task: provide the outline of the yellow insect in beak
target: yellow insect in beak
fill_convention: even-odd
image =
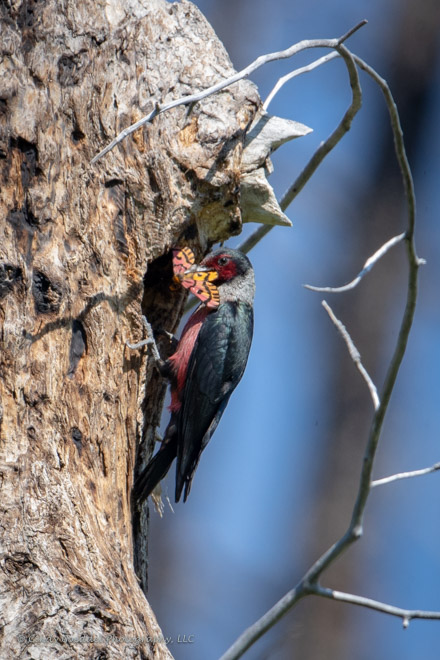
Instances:
[[[218,277],[218,273],[201,266],[193,265],[190,269],[186,270],[181,276],[181,281],[186,279],[190,279],[196,282],[202,282],[204,281],[211,282],[215,281]]]

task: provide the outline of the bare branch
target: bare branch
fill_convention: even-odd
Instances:
[[[299,193],[315,172],[321,163],[330,152],[339,142],[350,129],[353,119],[361,107],[362,101],[362,94],[357,71],[354,60],[350,52],[343,45],[335,48],[338,53],[344,60],[349,74],[350,84],[352,91],[352,99],[350,105],[336,128],[326,140],[322,143],[301,172],[283,196],[279,204],[282,211],[286,210],[293,200]],[[237,248],[246,253],[256,245],[272,228],[272,226],[264,226],[257,229]]]
[[[313,291],[319,292],[340,293],[345,292],[356,287],[361,280],[372,268],[377,262],[382,257],[387,253],[389,249],[401,241],[406,237],[406,232],[392,238],[377,250],[365,263],[362,269],[356,277],[349,283],[340,287],[319,287],[305,284],[303,287]]]
[[[414,184],[404,145],[403,135],[398,112],[395,102],[390,89],[386,81],[371,67],[358,56],[353,55],[356,64],[370,76],[379,86],[385,98],[390,116],[390,120],[393,133],[396,156],[400,167],[407,201],[408,211],[408,231],[407,229],[408,247],[411,243],[412,248],[410,256],[413,261],[420,265],[415,252],[415,246],[413,241],[415,225],[416,203],[415,197]]]
[[[349,30],[343,35],[339,38],[338,43],[339,45],[343,43],[349,39],[352,36],[362,27],[368,23],[367,19],[363,19],[357,24]]]
[[[405,151],[399,117],[391,92],[386,82],[378,76],[376,72],[368,67],[368,71],[379,84],[384,94],[390,115],[394,138],[396,154],[401,171],[407,200],[408,212],[408,227],[405,237],[409,267],[409,272],[406,304],[395,349],[385,379],[381,396],[381,403],[373,418],[366,450],[364,456],[360,487],[350,527],[361,529],[364,511],[370,489],[371,477],[373,464],[385,416],[405,352],[414,317],[417,297],[418,281],[418,268],[421,262],[416,255],[414,239],[415,217],[415,198],[413,181]]]
[[[371,482],[370,487],[372,488],[394,482],[403,479],[411,478],[426,475],[434,472],[440,470],[440,461],[432,466],[425,468],[417,470],[399,473],[373,481]]]
[[[212,95],[221,90],[249,76],[262,66],[270,62],[282,59],[287,59],[306,49],[313,48],[328,48],[337,50],[343,48],[342,42],[350,36],[366,23],[365,19],[340,38],[334,39],[326,39],[304,40],[284,50],[260,56],[254,61],[242,70],[206,89],[194,94],[185,96],[163,105],[157,103],[155,107],[150,113],[122,131],[116,138],[92,159],[91,164],[95,163],[129,135],[146,124],[151,122],[155,117],[162,113],[178,106],[192,104]]]
[[[263,105],[263,109],[267,111],[268,106],[276,95],[285,84],[292,79],[304,73],[307,73],[335,58],[339,57],[339,53],[334,51],[316,60],[309,64],[299,68],[280,78],[267,97]]]
[[[372,69],[363,63],[374,79],[378,81],[385,98],[390,115],[394,138],[396,155],[401,171],[407,200],[408,212],[408,228],[405,234],[405,239],[409,264],[409,275],[407,291],[407,300],[395,349],[385,379],[379,405],[374,414],[364,455],[358,493],[353,510],[351,522],[347,531],[342,538],[324,553],[306,574],[305,579],[310,583],[316,583],[323,571],[356,540],[362,535],[363,516],[370,489],[371,477],[374,460],[385,416],[407,345],[409,335],[414,317],[417,294],[418,267],[421,262],[416,255],[414,241],[415,213],[415,197],[412,177],[405,151],[398,113],[389,86]],[[359,58],[355,58],[358,64]]]
[[[294,605],[302,598],[308,594],[302,583],[290,591],[257,621],[244,631],[231,647],[223,654],[219,660],[237,660],[268,630]]]
[[[281,201],[280,206],[283,210],[289,206],[291,202],[302,189],[311,177],[326,156],[350,129],[353,119],[361,107],[362,99],[362,92],[360,87],[357,69],[352,55],[345,46],[341,45],[335,48],[344,60],[348,70],[352,92],[352,100],[350,105],[340,123],[331,135],[320,146],[295,181],[284,195]]]
[[[436,611],[410,610],[397,607],[378,601],[368,598],[326,588],[315,584],[309,592],[322,597],[371,609],[394,616],[398,617],[402,619],[404,628],[408,628],[409,622],[413,619],[421,619],[440,620],[440,612]]]
[[[322,301],[322,305],[327,312],[330,318],[339,331],[347,346],[350,356],[361,374],[367,385],[376,411],[379,406],[380,402],[376,387],[374,383],[362,363],[360,354],[346,328],[341,321],[337,318],[332,310],[325,300]]]

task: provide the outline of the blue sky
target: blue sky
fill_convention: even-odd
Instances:
[[[217,658],[242,631],[294,585],[314,558],[306,556],[300,540],[308,525],[306,503],[316,489],[315,456],[325,435],[331,407],[332,375],[323,368],[325,356],[339,341],[320,304],[321,297],[302,288],[303,283],[339,285],[355,276],[344,241],[347,219],[356,219],[356,195],[372,172],[380,145],[376,139],[386,115],[380,93],[363,75],[364,105],[349,135],[343,140],[287,211],[294,228],[276,228],[250,254],[256,272],[255,335],[247,371],[199,465],[189,500],[161,519],[152,511],[150,543],[150,600],[165,636],[194,635],[194,644],[175,643],[170,650],[180,660]],[[417,251],[428,261],[421,273],[419,303],[407,353],[386,422],[376,469],[376,476],[427,466],[440,460],[439,367],[440,308],[438,301],[440,227],[439,165],[440,69],[437,65],[437,82],[423,139],[413,162],[418,203]],[[367,511],[365,538],[352,552],[361,576],[355,585],[331,585],[404,607],[440,610],[440,529],[438,523],[439,475],[430,476],[381,488],[372,494]],[[384,74],[390,33],[399,4],[396,0],[373,0],[354,3],[344,0],[285,0],[237,2],[233,23],[219,0],[201,0],[197,3],[227,48],[235,67],[240,69],[262,53],[279,50],[305,38],[335,38],[365,17],[370,22],[349,42],[353,50]],[[282,148],[273,158],[275,171],[270,180],[279,198],[320,142],[332,131],[351,99],[343,63],[331,62],[324,68],[290,82],[274,101],[269,112],[306,123],[315,132]],[[358,638],[355,660],[385,660],[389,658],[437,660],[440,622],[413,622],[404,632],[398,619],[359,609],[351,620]],[[280,634],[302,635],[296,609],[287,615],[288,622],[244,657],[284,659]],[[289,62],[268,65],[254,76],[263,100],[279,76],[321,54],[313,53]],[[396,301],[396,319],[392,319],[383,355],[390,355],[403,306]],[[253,226],[228,244],[236,248]],[[282,650],[264,655],[269,643]],[[168,484],[172,496],[173,469]]]

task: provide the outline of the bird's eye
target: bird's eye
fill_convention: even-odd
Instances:
[[[218,263],[220,266],[224,266],[229,262],[229,258],[224,256],[218,259]]]

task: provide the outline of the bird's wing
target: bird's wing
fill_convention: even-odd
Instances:
[[[253,325],[253,311],[250,305],[238,302],[229,302],[221,304],[216,311],[208,315],[201,328],[191,354],[177,423],[178,435],[176,486],[176,501],[178,501],[185,485],[184,501],[188,496],[192,478],[202,451],[209,441],[217,426],[232,392],[242,377],[246,365],[252,339]]]

